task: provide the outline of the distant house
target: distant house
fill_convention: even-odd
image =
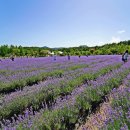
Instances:
[[[54,53],[56,52],[49,52],[50,57],[51,56],[52,56],[56,55],[54,54],[62,56],[63,54],[63,52],[61,51],[57,51],[59,52]]]
[[[62,51],[58,51],[58,54],[63,54],[63,52]]]
[[[63,56],[63,52],[62,51],[58,51],[57,54],[61,56]]]
[[[53,56],[54,54],[54,52],[50,52],[49,50],[49,54],[48,52],[49,56]]]

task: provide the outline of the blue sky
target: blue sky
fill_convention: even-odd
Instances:
[[[84,45],[92,46],[105,44],[106,43],[117,42],[130,39],[130,10],[129,6],[130,4],[130,0],[0,0],[0,45],[6,44],[10,45],[11,44],[15,45],[30,46],[38,46],[61,47],[66,47]]]

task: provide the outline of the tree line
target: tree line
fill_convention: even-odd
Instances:
[[[10,45],[1,45],[0,48],[0,56],[3,57],[9,57],[13,55],[14,56],[20,57],[21,56],[30,56],[39,57],[50,56],[54,54],[64,56],[69,54],[72,55],[105,55],[122,54],[125,50],[129,50],[130,52],[130,40],[126,41],[122,41],[118,43],[106,44],[102,46],[97,46],[91,47],[85,46],[87,45],[77,47],[61,48],[56,48],[40,47],[26,47]]]

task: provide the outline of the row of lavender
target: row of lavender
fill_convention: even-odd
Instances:
[[[62,70],[60,66],[59,70],[53,70],[52,72],[44,73],[27,78],[27,76],[25,80],[21,76],[20,80],[14,80],[15,81],[8,83],[10,84],[6,83],[1,85],[0,90],[1,93],[10,92],[11,90],[15,91],[15,89],[22,89],[27,85],[34,85],[32,84],[39,82],[37,81],[41,81],[45,79],[49,79],[54,76],[55,77],[64,77],[70,75],[75,75],[75,74],[80,72],[81,71],[82,73],[83,69],[81,68],[88,68],[92,67],[91,68],[95,66],[95,64],[100,62],[100,63],[110,59],[109,57],[109,59],[104,57],[102,58],[98,58],[97,56],[97,62],[93,61],[93,58],[92,58],[86,62],[84,62],[84,59],[79,62],[80,61],[76,62],[78,61],[72,62],[67,62],[66,65],[67,63],[66,68],[63,62],[62,66]],[[111,60],[115,60],[113,59],[111,59]],[[119,62],[120,61],[116,62],[119,63]],[[6,76],[5,80],[7,78]],[[17,78],[19,79],[19,77]]]
[[[22,61],[19,60],[19,59],[14,62],[17,62],[13,64],[14,66],[14,70],[12,70],[12,66],[11,68],[12,63],[8,63],[9,65],[4,68],[1,69],[0,72],[0,93],[9,92],[13,91],[16,89],[22,88],[26,85],[31,85],[38,82],[43,80],[50,76],[53,77],[58,77],[62,75],[63,75],[64,72],[77,69],[80,68],[87,67],[92,64],[98,62],[102,60],[103,61],[107,59],[106,57],[102,57],[102,59],[98,57],[96,62],[93,58],[85,59],[84,57],[80,60],[75,60],[75,56],[71,61],[67,61],[67,63],[64,58],[62,59],[58,62],[50,62],[50,60],[45,58],[46,59],[33,59],[35,60],[29,59],[31,60],[25,61],[28,59],[22,59]],[[21,62],[23,63],[27,63],[25,64],[21,64]],[[32,63],[32,68],[31,66]],[[15,69],[16,66],[16,71]],[[10,68],[9,66],[10,64]],[[2,65],[1,66],[2,68]]]
[[[25,115],[25,116],[27,120],[23,119],[24,117],[19,116],[19,120],[15,121],[15,118],[12,118],[13,120],[15,123],[10,124],[9,128],[10,127],[15,124],[18,123],[17,129],[47,129],[67,129],[65,128],[72,129],[75,123],[79,122],[79,118],[80,119],[84,118],[84,114],[88,113],[88,111],[92,110],[94,104],[100,102],[100,101],[104,95],[110,91],[112,87],[117,86],[121,83],[121,78],[125,76],[128,72],[129,68],[126,68],[126,66],[121,66],[123,67],[119,68],[120,66],[117,61],[119,60],[117,56],[114,60],[108,60],[113,58],[109,57],[107,62],[103,62],[105,63],[105,65],[99,64],[99,66],[90,69],[90,71],[85,71],[85,73],[82,73],[76,77],[72,80],[65,81],[56,88],[57,85],[46,87],[44,88],[48,88],[43,91],[42,90],[42,89],[35,95],[36,99],[31,101],[39,107],[39,105],[36,100],[41,100],[43,107],[45,106],[49,109],[43,110],[45,109],[41,109],[41,113],[39,114],[35,114],[36,116],[34,117],[34,108],[32,104],[30,105],[33,110],[30,112],[32,117],[30,121],[30,115],[28,119],[28,111]],[[74,95],[72,93],[77,91],[72,91],[79,86],[83,86],[80,88],[84,88],[86,90],[81,94],[80,92],[78,96],[77,97],[74,93],[75,97],[76,98],[72,98],[72,100],[67,100],[70,102],[65,102],[65,106],[61,108],[53,104],[55,100],[59,95],[63,94],[63,90],[64,92],[64,97],[68,98],[67,97],[68,93],[72,95]],[[1,113],[1,114],[5,115],[2,113],[5,109],[5,108],[9,111],[14,109],[17,106],[13,103],[10,108],[9,110],[5,104],[4,108]],[[95,83],[97,80],[97,83],[101,83],[102,79],[103,80],[105,81],[101,84],[99,84],[95,88],[96,83]],[[113,82],[114,78],[117,74],[118,76],[116,82]],[[47,96],[46,100],[44,95],[43,97],[43,93],[44,93],[47,92],[46,96]],[[26,96],[25,100],[29,101],[30,97],[28,99]],[[105,76],[98,77],[98,76],[106,74]],[[15,103],[19,103],[21,96],[20,99]],[[24,104],[23,100],[20,104]],[[55,103],[59,105],[61,103]],[[86,75],[86,72],[90,72],[88,73]],[[15,107],[11,107],[14,105],[15,105]],[[81,89],[77,89],[78,91]],[[104,86],[107,85],[107,87]]]
[[[32,89],[32,88],[27,92],[25,94],[25,91],[16,92],[16,93],[12,95],[5,96],[1,107],[0,110],[1,119],[6,118],[8,118],[14,115],[15,114],[21,113],[25,108],[32,106],[34,110],[40,109],[38,108],[41,107],[41,103],[47,103],[54,102],[57,97],[60,96],[69,94],[74,88],[81,85],[87,80],[93,79],[97,77],[98,77],[99,74],[101,74],[105,73],[109,71],[113,68],[120,67],[120,64],[115,62],[115,60],[111,59],[113,60],[109,60],[103,64],[102,63],[98,63],[97,66],[90,68],[85,68],[84,70],[79,73],[72,75],[66,77],[68,78],[63,78],[63,80],[60,80],[60,82],[56,80],[55,84],[52,82],[48,84],[45,84],[41,83]],[[116,64],[112,66],[111,66],[114,62]],[[105,67],[108,66],[107,68]],[[99,70],[100,69],[102,70]]]
[[[95,72],[97,68],[98,69],[100,68],[95,66],[101,66],[102,62],[100,61],[99,63],[95,64],[90,67],[85,68],[85,66],[82,68],[76,70],[72,70],[67,72],[64,72],[64,76],[62,77],[56,78],[48,77],[46,81],[40,82],[37,84],[31,85],[33,86],[23,86],[25,87],[21,90],[16,91],[11,93],[12,94],[7,94],[2,97],[1,100],[3,103],[4,104],[12,101],[12,99],[24,96],[26,96],[31,94],[35,95],[33,94],[42,90],[40,89],[46,88],[52,86],[56,88],[58,86],[62,86],[62,93],[64,89],[63,86],[65,83],[66,85],[68,81],[69,82],[75,81],[76,78],[86,73]],[[119,67],[120,67],[121,64],[117,62],[116,62],[114,66],[112,66],[112,68]],[[109,64],[105,64],[108,65],[114,64],[112,63],[114,62],[110,63],[112,62],[109,60],[107,61],[110,61]]]
[[[50,72],[51,70],[58,69],[58,67],[63,67],[67,66],[63,64],[64,62],[64,60],[62,60],[59,62],[51,62],[49,59],[45,58],[36,58],[34,59],[17,59],[13,62],[9,61],[6,61],[2,62],[0,68],[1,66],[1,81],[0,79],[1,83],[3,79],[5,80],[6,78],[6,82],[7,82],[11,81],[15,79],[20,79],[22,76],[22,78],[27,77],[38,74],[38,73],[43,72]],[[69,65],[69,62],[68,63]]]
[[[103,57],[96,56],[96,58],[92,56],[91,56],[87,58],[85,57],[80,58],[82,59],[77,59],[76,57],[72,57],[70,61],[68,61],[67,62],[66,57],[62,57],[62,58],[60,57],[58,61],[53,61],[49,58],[34,58],[28,59],[30,58],[26,59],[25,58],[21,59],[17,59],[13,62],[9,61],[11,60],[6,60],[0,63],[0,80],[1,82],[3,78],[5,81],[6,77],[7,79],[9,75],[14,77],[16,77],[12,75],[16,74],[17,79],[19,75],[22,74],[31,72],[35,71],[34,72],[40,69],[44,69],[44,71],[46,71],[50,69],[50,70],[57,69],[57,67],[62,68],[68,67],[69,63],[71,65],[77,64],[75,65],[80,64],[85,63],[85,64],[96,61],[100,59],[100,60],[103,59],[107,59],[107,57],[101,56]],[[24,76],[23,74],[22,76]]]
[[[112,98],[111,109],[108,110],[109,115],[107,119],[107,120],[104,121],[104,126],[100,129],[105,130],[105,129],[112,130],[129,130],[130,128],[130,74],[124,79],[123,84],[123,88],[119,89],[114,88],[112,91],[113,95],[112,93]]]

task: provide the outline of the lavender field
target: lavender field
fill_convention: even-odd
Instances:
[[[5,130],[79,130],[100,130],[130,130],[130,93],[130,61],[123,63],[120,55],[107,55],[101,56],[88,56],[90,57],[83,56],[79,57],[71,56],[69,61],[67,57],[58,57],[54,62],[53,57],[35,58],[17,58],[12,62],[9,58],[4,60],[0,63],[0,129]],[[102,121],[100,122],[95,119],[91,122],[91,127],[88,127],[87,123],[90,115],[94,114],[98,111],[100,104],[103,104],[105,102],[109,102],[108,95],[111,95],[110,109],[107,110],[107,117],[105,118],[99,115],[101,117],[97,119]],[[124,89],[119,89],[121,85]]]

